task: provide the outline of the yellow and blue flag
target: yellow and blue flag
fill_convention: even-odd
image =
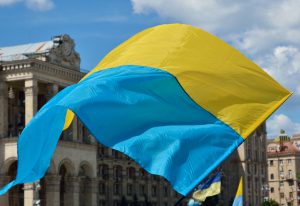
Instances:
[[[219,171],[210,178],[203,184],[201,184],[193,194],[193,199],[197,200],[199,202],[204,202],[207,197],[209,197],[217,195],[221,192],[221,171]]]
[[[156,26],[145,30],[137,34],[114,49],[90,72],[79,82],[64,89],[55,96],[46,104],[41,109],[24,129],[18,140],[18,169],[16,179],[0,190],[0,194],[6,193],[8,189],[17,184],[35,181],[43,177],[49,166],[62,130],[68,128],[75,114],[98,141],[107,146],[124,153],[132,158],[150,173],[163,176],[168,180],[177,192],[186,195],[190,192],[239,146],[247,137],[289,97],[291,93],[274,80],[265,72],[254,63],[232,47],[216,37],[200,29],[185,24],[169,24]]]
[[[240,180],[236,195],[236,197],[235,198],[232,206],[243,206],[243,181],[241,176]]]

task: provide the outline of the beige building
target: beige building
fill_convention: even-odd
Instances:
[[[31,44],[0,48],[0,186],[3,186],[13,179],[16,173],[17,161],[17,142],[19,134],[26,125],[41,106],[60,90],[67,86],[77,82],[85,75],[79,70],[80,58],[78,53],[74,49],[74,41],[67,35],[62,35],[54,38],[50,41]],[[97,205],[97,145],[78,121],[76,119],[70,128],[62,134],[55,153],[52,159],[50,167],[45,177],[39,183],[16,186],[5,195],[0,197],[0,205],[6,205],[17,206],[21,205],[32,206],[37,200],[41,200],[41,205],[60,205]]]
[[[0,197],[0,206],[31,206],[40,199],[40,205],[78,205],[82,206],[125,205],[157,205],[172,205],[181,197],[173,191],[168,183],[161,178],[147,173],[131,160],[120,153],[102,146],[95,141],[79,121],[75,119],[70,128],[62,134],[47,174],[39,183],[27,184],[14,187],[5,195]],[[54,95],[66,86],[76,83],[83,77],[84,73],[80,72],[80,56],[74,49],[75,45],[73,40],[67,35],[54,37],[51,41],[8,47],[0,47],[0,188],[14,178],[17,166],[17,142],[19,134],[35,113]]]
[[[266,186],[267,182],[267,167],[266,144],[266,127],[265,122],[239,147],[237,151],[232,154],[222,165],[223,176],[221,180],[222,190],[221,197],[221,206],[231,206],[233,199],[235,196],[240,177],[243,176],[243,197],[244,205],[249,206],[260,206],[267,194]]]
[[[270,198],[275,200],[282,206],[296,206],[300,205],[300,182],[299,178],[300,172],[300,139],[299,135],[295,135],[292,139],[282,130],[279,136],[273,140],[269,141],[267,149],[268,159],[269,186],[270,190],[269,195]]]

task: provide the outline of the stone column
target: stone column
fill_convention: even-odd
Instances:
[[[28,124],[31,119],[37,111],[38,103],[38,85],[37,80],[31,79],[29,80],[25,80],[24,91],[25,89],[25,124]],[[33,183],[26,183],[28,184],[24,184],[24,206],[32,206],[33,204],[33,200],[38,198],[38,193],[34,190],[34,186]]]
[[[6,82],[2,81],[0,81],[0,138],[7,137],[8,133],[8,88]]]
[[[0,205],[9,205],[9,201],[8,198],[9,194],[7,191],[7,193],[1,196],[0,197]],[[7,184],[8,184],[10,180],[10,176],[2,176],[1,174],[0,179],[0,186],[1,188]]]
[[[62,177],[53,175],[54,176],[47,176],[49,175],[45,176],[45,180],[46,202],[47,206],[55,206],[60,204],[60,182],[61,178]]]
[[[71,125],[72,127],[72,140],[76,142],[78,141],[78,120],[76,116],[75,116]]]
[[[86,186],[85,195],[85,204],[88,205],[97,205],[97,201],[98,185],[98,179],[96,178],[90,178],[85,186]],[[82,181],[84,181],[83,179]]]
[[[37,80],[31,79],[29,80],[25,80],[25,123],[28,124],[31,119],[37,111],[38,105],[38,84]]]
[[[34,202],[34,200],[38,199],[38,194],[35,190],[34,187],[34,183],[27,183],[25,184],[24,185],[24,206],[32,206]]]
[[[77,177],[67,177],[66,180],[66,189],[64,197],[65,201],[65,205],[79,206],[79,191],[80,193],[79,187],[80,179]]]

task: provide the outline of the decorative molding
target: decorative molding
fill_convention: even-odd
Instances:
[[[25,60],[18,60],[10,62],[3,62],[1,63],[2,67],[0,67],[0,74],[4,75],[4,77],[11,77],[9,78],[23,76],[27,74],[32,73],[33,75],[38,74],[46,74],[47,76],[51,76],[60,78],[62,82],[69,81],[75,83],[77,82],[86,74],[77,70],[67,68],[62,66],[47,62],[35,59],[27,59]]]

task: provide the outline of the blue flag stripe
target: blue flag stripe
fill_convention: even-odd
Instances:
[[[192,101],[178,83],[175,77],[164,71],[158,69],[140,66],[122,66],[94,73],[84,80],[63,90],[45,105],[38,113],[24,130],[19,138],[18,145],[19,158],[17,176],[15,181],[1,190],[0,194],[4,193],[14,184],[29,182],[42,178],[49,166],[51,159],[64,124],[64,120],[67,109],[71,109],[96,138],[101,143],[126,154],[132,158],[150,173],[160,175],[166,178],[180,194],[186,195],[211,172],[242,143],[243,139],[231,128]]]

